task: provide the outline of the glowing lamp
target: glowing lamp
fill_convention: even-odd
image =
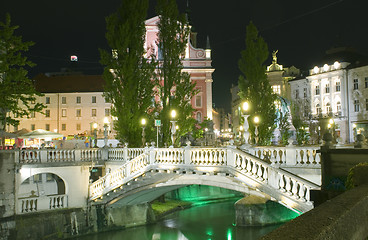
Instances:
[[[244,102],[242,106],[243,110],[246,111],[249,109],[249,103],[248,102]]]
[[[319,71],[319,69],[316,65],[313,69],[313,71],[316,75]]]

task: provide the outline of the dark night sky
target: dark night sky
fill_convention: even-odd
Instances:
[[[237,84],[239,73],[237,63],[240,57],[240,51],[245,48],[245,30],[250,20],[254,22],[263,37],[268,44],[270,51],[278,49],[278,62],[286,67],[293,65],[301,69],[306,70],[313,67],[315,62],[322,58],[325,51],[336,45],[353,47],[362,54],[368,54],[368,19],[366,15],[365,0],[311,0],[307,1],[275,0],[231,0],[227,1],[219,0],[189,0],[192,23],[198,33],[199,47],[204,47],[207,34],[211,42],[213,65],[216,70],[213,75],[213,99],[216,106],[230,108],[230,90],[231,84]],[[99,64],[99,57],[98,48],[107,48],[105,37],[105,17],[115,11],[120,4],[122,0],[65,0],[61,1],[57,0],[9,0],[0,2],[0,21],[4,21],[5,13],[10,12],[13,24],[21,27],[16,31],[16,35],[22,35],[24,40],[36,42],[27,55],[38,65],[29,72],[31,76],[44,72],[58,71],[69,64],[69,56],[73,54],[78,56],[80,69],[87,74],[102,74],[102,68]],[[155,1],[150,0],[150,10],[147,18],[155,16],[154,9]],[[186,0],[177,0],[180,9],[183,13],[186,6]],[[266,64],[271,64],[271,59]]]

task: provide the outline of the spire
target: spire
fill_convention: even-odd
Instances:
[[[206,49],[210,49],[210,44],[209,37],[207,34],[206,45]]]

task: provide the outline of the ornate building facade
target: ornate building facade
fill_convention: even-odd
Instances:
[[[359,56],[354,56],[345,49],[335,49],[329,52],[326,63],[318,65],[311,69],[307,77],[290,81],[291,91],[291,100],[299,106],[299,114],[305,121],[310,123],[310,130],[311,136],[317,135],[320,139],[324,132],[328,131],[332,132],[335,138],[342,143],[347,143],[354,142],[354,138],[357,133],[362,133],[367,136],[368,132],[368,67]],[[350,57],[346,57],[348,52]]]
[[[189,37],[184,57],[182,62],[184,67],[183,71],[189,73],[191,81],[196,83],[196,88],[198,91],[197,95],[191,99],[192,106],[195,110],[194,117],[200,122],[206,118],[212,120],[212,73],[214,72],[214,68],[212,68],[211,50],[207,41],[206,49],[196,48],[196,33],[191,33],[190,37]],[[158,27],[159,17],[157,16],[150,19],[146,20],[146,30],[145,49],[153,49],[156,55],[157,59],[159,59],[159,48],[157,45],[159,28]]]

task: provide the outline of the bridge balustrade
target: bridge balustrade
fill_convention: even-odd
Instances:
[[[272,195],[275,191],[278,198],[287,204],[294,205],[303,204],[302,209],[310,210],[313,206],[310,200],[310,189],[319,189],[319,186],[293,174],[283,170],[252,155],[233,148],[193,148],[187,147],[182,149],[170,148],[161,149],[151,148],[147,148],[145,152],[130,161],[127,162],[119,168],[108,174],[90,185],[90,200],[94,200],[101,197],[111,191],[115,191],[119,188],[123,188],[125,184],[153,169],[158,169],[167,167],[167,169],[191,169],[195,171],[198,167],[207,166],[216,166],[217,171],[231,173],[231,176],[236,178],[245,183],[249,183],[248,178],[256,185],[252,186],[262,190]],[[184,171],[180,174],[186,174],[188,171]],[[214,171],[212,170],[200,170],[202,171]],[[207,173],[212,174],[212,172]]]
[[[264,160],[270,161],[274,165],[286,166],[307,167],[320,167],[321,161],[321,155],[318,151],[320,146],[312,147],[272,147],[266,146],[264,147],[252,147],[248,149],[249,153],[260,158]]]
[[[18,201],[18,213],[21,214],[35,212],[50,210],[56,209],[67,208],[68,206],[68,200],[67,195],[52,195],[54,196],[49,196],[35,197],[20,199]]]

